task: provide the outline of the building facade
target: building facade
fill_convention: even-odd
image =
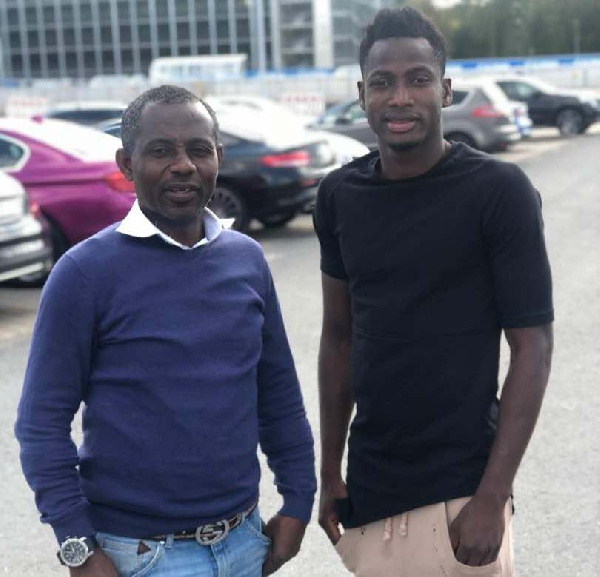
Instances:
[[[356,62],[362,29],[385,0],[0,0],[0,74],[6,78],[27,79],[68,77],[85,79],[98,75],[127,74],[146,74],[151,61],[156,57],[242,53],[248,54],[248,66],[253,71],[288,68],[328,68],[341,64]]]

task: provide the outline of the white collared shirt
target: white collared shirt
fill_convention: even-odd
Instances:
[[[223,230],[231,226],[233,219],[226,219],[220,220],[212,211],[207,208],[204,209],[203,219],[204,231],[205,236],[191,247],[182,244],[167,235],[159,229],[148,219],[139,206],[137,199],[128,213],[116,230],[120,233],[130,236],[140,238],[145,238],[157,235],[167,243],[185,250],[191,250],[210,243],[216,239]]]

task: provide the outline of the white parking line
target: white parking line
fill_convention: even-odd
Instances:
[[[530,138],[519,142],[505,152],[498,153],[498,157],[504,160],[517,163],[527,159],[541,155],[552,150],[555,150],[564,146],[578,138],[577,136],[570,138],[561,137],[557,129],[551,128],[536,128],[533,132]],[[600,123],[597,123],[589,129],[586,134],[600,134]]]

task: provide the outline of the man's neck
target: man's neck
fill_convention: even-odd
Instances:
[[[160,214],[140,205],[140,208],[144,214],[156,228],[180,244],[186,246],[191,247],[204,238],[204,234],[203,211],[191,219],[187,219],[184,221],[180,221],[167,218]]]
[[[405,150],[395,150],[387,146],[380,147],[381,169],[381,174],[383,178],[390,179],[405,179],[417,177],[427,172],[441,160],[450,149],[450,143],[440,138],[434,145],[427,148],[420,146]]]

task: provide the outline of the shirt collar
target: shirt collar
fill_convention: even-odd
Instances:
[[[133,237],[140,238],[146,238],[157,235],[170,245],[176,246],[184,250],[190,250],[208,244],[216,239],[224,229],[230,228],[234,219],[226,219],[220,220],[212,211],[207,208],[204,209],[203,219],[204,231],[205,237],[191,247],[181,244],[167,235],[159,229],[145,216],[136,200],[128,213],[116,230],[120,233]]]

